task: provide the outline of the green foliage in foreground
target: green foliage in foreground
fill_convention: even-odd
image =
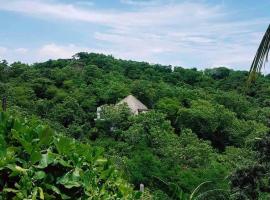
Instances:
[[[67,137],[56,135],[49,127],[41,125],[39,121],[29,120],[21,120],[0,112],[0,199],[62,199],[134,199],[139,198],[139,192],[137,195],[129,184],[121,178],[119,173],[113,167],[109,161],[103,157],[103,151],[99,148],[94,148]]]

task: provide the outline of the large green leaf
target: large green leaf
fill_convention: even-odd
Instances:
[[[64,199],[69,199],[71,198],[67,195],[63,194],[60,190],[60,189],[53,185],[47,184],[44,186],[48,189],[61,196],[61,199],[66,200]]]
[[[81,187],[82,185],[81,179],[80,177],[80,173],[82,170],[78,168],[75,168],[74,170],[67,173],[61,178],[58,181],[58,183],[63,185],[65,187],[69,189],[75,187]]]
[[[44,179],[46,177],[46,173],[43,171],[38,171],[36,172],[35,173],[35,174],[33,178],[36,180]]]
[[[38,162],[38,160],[39,162],[42,157],[41,153],[38,151],[33,151],[30,155],[30,161],[34,164]]]
[[[72,152],[75,148],[75,141],[72,139],[62,136],[58,137],[54,142],[55,146],[56,146],[57,150],[60,154],[68,154]]]
[[[51,142],[53,138],[54,133],[53,132],[49,127],[42,127],[42,129],[38,131],[39,137],[39,142],[38,144],[39,146],[44,145],[49,145]]]
[[[54,163],[56,160],[58,156],[58,155],[53,153],[49,151],[45,154],[42,154],[41,159],[38,166],[36,167],[41,168],[45,168],[52,163]]]

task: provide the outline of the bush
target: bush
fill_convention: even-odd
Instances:
[[[130,185],[124,180],[107,159],[103,158],[103,151],[99,148],[94,148],[70,138],[58,135],[48,127],[42,125],[37,121],[19,120],[4,113],[0,113],[0,174],[1,178],[0,185],[0,194],[3,199],[89,199],[134,199],[139,198],[139,193],[135,193]]]

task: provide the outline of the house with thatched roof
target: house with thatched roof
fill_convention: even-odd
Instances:
[[[132,114],[137,115],[141,113],[146,112],[149,110],[143,103],[134,96],[133,95],[129,95],[116,104],[117,107],[117,105],[126,104],[130,110]],[[95,119],[101,119],[101,115],[102,107],[104,106],[101,106],[97,108],[97,118]]]
[[[133,114],[136,115],[140,113],[148,111],[148,108],[140,101],[135,97],[133,95],[129,95],[118,103],[115,105],[125,104],[123,103],[127,104],[127,105],[130,109]]]

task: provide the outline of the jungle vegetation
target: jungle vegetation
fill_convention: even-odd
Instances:
[[[245,83],[249,76],[249,72],[232,70],[224,67],[212,68],[201,71],[195,68],[189,69],[168,66],[116,59],[111,56],[84,52],[76,54],[72,59],[51,60],[30,65],[18,62],[9,64],[5,61],[0,62],[0,96],[7,98],[7,111],[0,113],[0,199],[153,199],[157,200],[176,199],[210,199],[265,200],[270,198],[270,137],[269,133],[270,121],[270,75],[258,74],[256,82],[247,87]],[[114,104],[131,93],[146,105],[151,111],[137,115],[132,115],[126,105],[115,107]],[[97,106],[107,105],[108,111],[102,120],[95,120]],[[139,184],[144,184],[146,190],[142,193],[139,192]]]

